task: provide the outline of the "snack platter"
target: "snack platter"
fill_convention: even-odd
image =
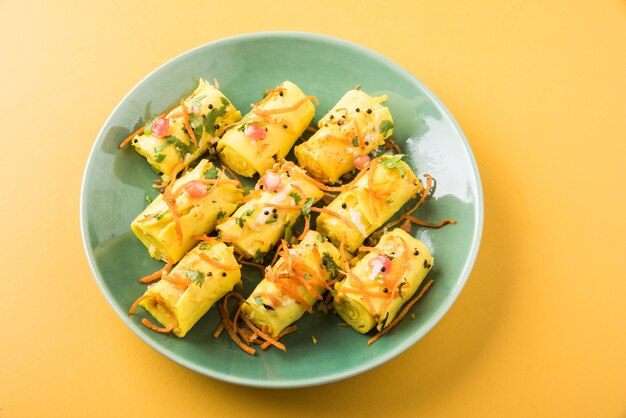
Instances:
[[[117,237],[106,244],[132,248],[133,259],[126,277],[116,279],[116,295],[102,287],[120,315],[125,310],[125,321],[149,343],[171,358],[208,375],[243,384],[281,387],[286,381],[268,379],[264,357],[274,361],[277,355],[289,357],[301,350],[336,350],[323,335],[340,333],[352,345],[359,340],[365,350],[371,350],[374,360],[365,359],[361,372],[393,351],[405,322],[431,320],[419,317],[422,302],[427,305],[431,287],[437,293],[439,270],[438,231],[460,228],[476,230],[476,220],[460,215],[453,205],[448,213],[427,209],[433,198],[436,206],[436,189],[449,189],[438,175],[415,163],[415,138],[399,137],[407,109],[387,105],[388,92],[361,86],[356,78],[352,87],[331,93],[299,86],[297,73],[275,85],[255,81],[264,88],[242,99],[235,82],[218,83],[220,74],[212,72],[214,79],[198,76],[194,87],[167,93],[170,100],[152,112],[129,117],[138,121],[102,138],[116,145],[111,172],[121,166],[141,173],[140,187],[145,191],[139,208],[124,230],[116,224]],[[229,358],[261,362],[251,381],[199,369],[177,354],[191,348],[193,361],[203,363],[198,346],[227,351]],[[95,266],[96,278],[108,273]],[[442,292],[451,293],[444,279]],[[207,365],[215,361],[207,351]],[[316,381],[300,376],[308,385]],[[145,166],[154,170],[147,176]]]

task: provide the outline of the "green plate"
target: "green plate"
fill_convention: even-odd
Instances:
[[[300,33],[259,33],[220,40],[198,47],[166,63],[142,80],[115,108],[98,135],[86,166],[81,195],[81,227],[87,257],[100,288],[122,320],[144,341],[167,357],[200,373],[237,384],[265,387],[288,387],[309,386],[340,380],[376,367],[401,353],[420,339],[442,318],[462,289],[469,275],[478,251],[483,223],[482,191],[476,163],[464,135],[452,116],[434,94],[411,74],[386,58],[355,44],[323,36]],[[160,113],[193,91],[200,76],[208,80],[218,79],[222,90],[241,111],[248,111],[250,103],[260,100],[264,90],[287,80],[295,82],[305,93],[319,97],[316,121],[327,112],[346,91],[359,84],[369,94],[388,94],[387,104],[395,120],[394,137],[407,155],[406,159],[417,173],[431,173],[437,181],[433,198],[415,214],[425,220],[436,221],[450,216],[459,222],[438,230],[415,228],[415,235],[430,248],[437,261],[428,277],[436,280],[425,296],[413,309],[417,319],[407,318],[372,346],[367,345],[368,336],[337,325],[340,321],[336,315],[306,314],[298,323],[299,331],[284,337],[287,353],[274,349],[259,351],[254,358],[239,350],[225,335],[215,340],[211,335],[219,320],[218,311],[211,309],[184,339],[152,332],[140,324],[143,313],[129,317],[127,313],[132,303],[146,288],[135,279],[159,269],[163,264],[150,258],[146,250],[130,229],[130,222],[145,208],[145,194],[156,195],[150,184],[158,177],[132,148],[118,149],[118,144],[152,114]],[[244,296],[251,292],[260,276],[258,272],[244,267]],[[407,357],[403,361],[423,361]]]

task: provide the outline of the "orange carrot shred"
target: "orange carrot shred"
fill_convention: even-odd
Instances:
[[[181,98],[180,102],[181,110],[182,108],[183,120],[184,124],[187,130],[189,135],[193,142],[196,149],[199,146],[196,139],[195,134],[190,124],[188,115],[188,111],[183,98]]]
[[[166,265],[154,273],[151,274],[138,279],[141,283],[150,283],[156,280],[161,278],[163,274],[167,274],[165,273],[172,267],[174,263],[172,259],[171,258],[167,261]]]
[[[210,264],[219,269],[226,271],[232,271],[241,269],[241,266],[238,264],[234,266],[230,266],[213,259],[206,254],[201,252],[200,251],[199,255],[202,260]]]
[[[368,340],[368,345],[372,344],[394,327],[404,318],[414,304],[421,298],[431,285],[433,282],[432,278],[422,289],[418,295],[414,299],[408,303],[402,311],[390,324]]]
[[[298,328],[295,324],[284,329],[277,335],[276,340],[277,341],[284,336],[297,330]],[[270,345],[272,345],[270,342],[266,341],[261,344],[260,348],[263,350],[267,349]]]
[[[401,218],[406,219],[415,224],[419,226],[427,227],[432,228],[440,228],[448,224],[455,224],[456,220],[447,218],[437,223],[431,223],[421,220],[409,215],[403,215]]]
[[[285,113],[293,111],[300,107],[303,104],[309,100],[313,100],[316,104],[320,105],[318,99],[314,96],[305,96],[297,102],[291,106],[283,108],[271,109],[262,109],[257,106],[253,106],[253,111],[256,115],[261,116],[267,116],[280,113]]]
[[[145,123],[143,126],[133,133],[131,134],[120,143],[119,148],[122,148],[130,142],[135,136],[140,135],[144,132],[145,128]],[[176,105],[167,110],[158,117],[160,118],[165,117],[165,116],[178,106]]]
[[[244,322],[244,323],[258,335],[264,339],[269,343],[282,350],[282,351],[286,351],[286,347],[281,343],[262,331],[253,324],[248,318],[244,317],[242,318]]]
[[[176,317],[169,307],[168,307],[160,296],[153,294],[148,295],[143,295],[136,300],[131,307],[129,311],[129,315],[133,314],[138,306],[143,300],[152,299],[165,310],[167,314],[171,317],[171,322],[170,326],[166,327],[158,327],[149,322],[146,318],[142,319],[141,323],[148,328],[156,332],[163,333],[167,333],[173,330],[178,324]]]
[[[305,221],[305,225],[302,233],[298,238],[300,241],[304,239],[310,228],[310,215],[307,215],[304,217]]]

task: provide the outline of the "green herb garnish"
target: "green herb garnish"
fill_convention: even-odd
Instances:
[[[216,179],[219,173],[219,172],[216,166],[214,165],[212,165],[209,169],[205,171],[204,176],[205,179],[211,179],[209,180]]]
[[[298,205],[302,198],[298,192],[292,191],[287,195],[293,198],[296,205]]]
[[[288,223],[285,227],[285,231],[284,238],[287,243],[290,243],[293,236],[293,231],[291,225]]]
[[[224,116],[226,112],[226,108],[230,105],[230,102],[223,97],[220,97],[223,106],[219,107],[220,108],[215,107],[208,112],[203,122],[204,128],[206,132],[213,136],[215,135],[215,123],[218,117]]]
[[[403,154],[398,154],[391,156],[384,156],[379,160],[379,164],[388,169],[397,169],[403,179],[406,174],[406,167],[402,160]]]
[[[394,125],[392,121],[388,120],[383,120],[385,121],[382,121],[379,127],[379,129],[383,136],[386,137],[389,130],[393,129]]]
[[[217,220],[221,220],[222,219],[226,216],[226,212],[221,210],[220,210],[217,215]]]
[[[248,210],[247,210],[240,216],[235,219],[236,224],[242,228],[243,228],[245,221],[245,219],[244,218],[253,214],[254,213],[254,209],[250,209]]]
[[[155,218],[158,221],[162,219],[165,214],[167,214],[168,210],[166,210],[161,213],[156,215]]]
[[[312,198],[307,198],[302,208],[301,209],[302,214],[304,215],[308,215],[310,214],[310,210],[314,202],[314,198],[310,197]]]
[[[204,282],[205,278],[205,274],[203,272],[196,270],[187,270],[186,273],[187,278],[193,281],[193,283],[194,283],[200,287],[201,287]]]
[[[333,279],[337,277],[339,272],[338,267],[331,255],[325,251],[322,256],[322,263],[321,268],[322,268],[326,269],[329,273],[332,280]]]

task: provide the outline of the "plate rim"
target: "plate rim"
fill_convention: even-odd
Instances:
[[[381,54],[353,42],[331,36],[307,32],[291,31],[263,31],[243,34],[222,38],[202,44],[181,53],[161,64],[145,76],[126,93],[109,114],[96,136],[88,156],[81,183],[79,207],[79,216],[81,235],[84,250],[93,277],[108,303],[134,334],[166,358],[198,373],[219,380],[244,386],[264,388],[291,388],[315,386],[340,381],[371,370],[398,356],[422,339],[439,322],[452,306],[467,283],[477,257],[481,242],[484,224],[484,199],[481,179],[476,160],[465,134],[452,114],[438,97],[417,77],[392,60]],[[217,371],[194,363],[172,351],[166,349],[148,338],[136,329],[136,324],[130,320],[129,315],[114,303],[115,298],[104,285],[96,270],[93,253],[87,244],[87,240],[90,235],[85,223],[86,209],[84,198],[87,176],[96,147],[103,142],[105,128],[120,106],[148,79],[173,62],[200,49],[223,43],[271,37],[298,38],[326,42],[356,50],[361,53],[386,64],[418,86],[448,120],[462,141],[474,173],[476,184],[476,206],[474,215],[475,229],[469,254],[461,272],[459,281],[445,301],[424,324],[417,332],[379,356],[361,365],[345,370],[313,378],[301,377],[296,379],[262,380],[242,377]]]

